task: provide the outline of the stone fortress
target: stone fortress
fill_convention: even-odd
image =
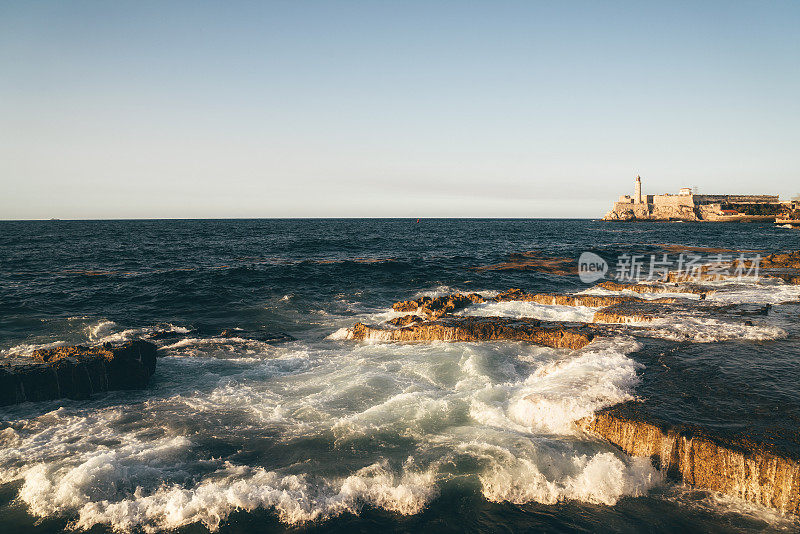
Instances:
[[[681,188],[677,194],[643,195],[641,178],[636,176],[634,196],[622,195],[602,220],[609,221],[688,221],[745,222],[774,222],[786,214],[799,208],[798,202],[781,202],[778,195],[704,195],[696,194],[688,187]]]

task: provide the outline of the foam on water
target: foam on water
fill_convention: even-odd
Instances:
[[[199,522],[214,530],[234,510],[270,509],[288,525],[358,512],[365,503],[397,514],[418,514],[453,476],[475,478],[487,500],[552,503],[572,499],[611,505],[624,495],[640,495],[660,480],[648,463],[633,460],[575,432],[571,423],[595,410],[633,397],[637,365],[625,355],[639,347],[629,337],[597,340],[578,352],[513,343],[358,344],[331,342],[241,348],[246,340],[185,340],[165,347],[156,386],[147,401],[133,406],[115,406],[113,397],[92,407],[62,408],[39,416],[34,406],[13,411],[16,417],[0,432],[0,482],[22,480],[19,498],[35,516],[69,515],[77,528],[105,523],[120,531],[138,528],[153,532]],[[239,345],[241,350],[251,350],[256,358],[224,359],[224,343]],[[171,387],[171,376],[190,382],[184,388]]]
[[[762,278],[760,283],[721,283],[716,287],[716,291],[707,297],[709,301],[730,304],[750,303],[757,304],[777,304],[785,302],[800,302],[800,285],[789,285]]]
[[[520,318],[527,317],[550,321],[591,322],[598,308],[581,306],[547,305],[523,301],[500,301],[475,304],[465,309],[461,314],[472,316],[496,316]]]
[[[584,295],[611,296],[629,296],[649,300],[654,300],[662,298],[683,298],[693,300],[700,300],[700,295],[693,293],[676,291],[662,292],[638,292],[626,289],[622,290],[609,290],[605,288],[596,286],[578,292],[575,294]]]
[[[119,330],[116,329],[116,323],[109,321],[102,321],[97,325],[88,330],[89,340],[97,344],[101,344],[109,342],[114,343],[127,341],[146,336],[155,332],[163,332],[186,333],[190,331],[188,328],[169,324],[158,326],[152,326]]]
[[[9,348],[2,352],[3,355],[11,356],[24,355],[29,354],[37,350],[41,350],[54,348],[64,346],[68,344],[66,341],[60,340],[51,342],[38,344],[34,343],[23,343]]]
[[[650,322],[642,323],[632,322],[628,324],[644,326],[644,330],[640,332],[648,336],[677,341],[688,341],[703,343],[732,340],[739,340],[760,341],[786,338],[788,334],[784,329],[766,324],[753,324],[749,325],[742,322],[737,322],[705,317],[682,315],[656,319]]]

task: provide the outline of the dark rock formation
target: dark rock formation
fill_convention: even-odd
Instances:
[[[54,400],[59,398],[84,399],[96,393],[111,390],[144,388],[155,370],[156,362],[156,346],[146,341],[136,340],[115,346],[108,344],[98,347],[73,346],[34,351],[30,356],[10,358],[0,364],[0,405],[8,405],[28,401]]]
[[[650,457],[655,465],[670,477],[683,481],[687,485],[719,492],[761,505],[796,514],[800,513],[800,458],[762,442],[757,442],[742,438],[730,438],[692,425],[671,425],[646,414],[641,408],[641,403],[633,401],[601,410],[592,417],[579,421],[579,425],[588,432],[604,438],[630,455]]]
[[[377,326],[369,326],[358,323],[348,330],[348,339],[358,340],[415,342],[448,341],[524,341],[551,347],[579,349],[591,342],[594,336],[594,330],[586,325],[573,326],[556,323],[546,323],[533,319],[516,319],[496,317],[468,317],[452,316],[436,320],[420,322],[400,328],[388,328]]]

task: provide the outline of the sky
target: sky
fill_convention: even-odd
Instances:
[[[635,175],[642,175],[644,193],[660,194],[695,185],[701,193],[759,193],[791,198],[800,192],[800,1],[681,2],[333,1],[193,2],[0,0],[0,219],[306,217],[601,217],[620,194],[632,193]]]

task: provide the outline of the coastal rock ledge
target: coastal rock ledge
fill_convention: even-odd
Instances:
[[[37,350],[27,356],[10,358],[0,364],[0,407],[28,401],[42,401],[62,398],[75,399],[85,399],[96,393],[112,390],[137,389],[145,387],[155,370],[156,362],[156,345],[140,339],[117,345],[108,344],[94,347],[74,346]]]
[[[759,443],[744,439],[727,438],[699,427],[684,425],[672,425],[642,416],[635,401],[600,410],[592,417],[579,421],[579,426],[589,433],[604,438],[631,456],[649,456],[657,467],[669,477],[682,481],[689,486],[715,491],[787,513],[800,514],[800,458],[764,443]]]
[[[431,342],[435,341],[458,342],[499,341],[522,341],[555,348],[581,349],[594,339],[594,332],[585,325],[566,326],[558,323],[548,323],[533,319],[517,319],[494,317],[449,316],[431,321],[419,321],[416,316],[404,316],[409,320],[395,323],[408,324],[399,328],[387,328],[379,326],[369,326],[359,322],[347,331],[346,339],[361,341],[386,342]]]

